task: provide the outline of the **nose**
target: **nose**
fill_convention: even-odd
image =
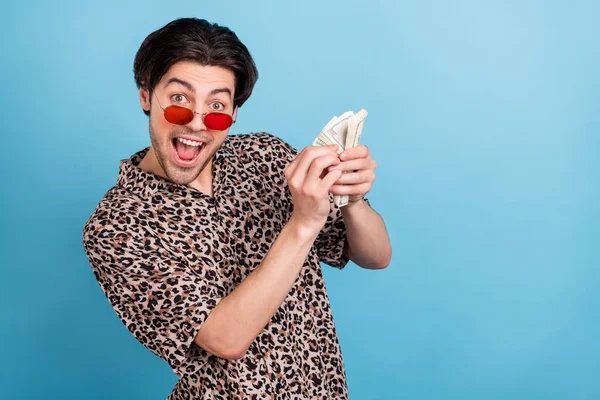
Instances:
[[[204,114],[196,112],[194,112],[194,117],[191,122],[190,122],[186,125],[191,128],[194,131],[204,131],[208,130],[204,123]]]

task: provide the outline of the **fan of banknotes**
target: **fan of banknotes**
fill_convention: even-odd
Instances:
[[[315,146],[325,146],[335,144],[339,145],[338,154],[349,148],[356,146],[359,144],[365,120],[368,114],[367,110],[362,109],[356,113],[349,111],[344,113],[338,117],[334,116],[319,134],[312,144]],[[335,195],[334,202],[337,206],[342,207],[348,204],[348,195]]]

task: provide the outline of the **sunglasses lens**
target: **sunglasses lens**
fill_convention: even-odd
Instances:
[[[228,128],[232,125],[233,121],[232,117],[230,115],[223,113],[218,113],[214,112],[212,113],[208,113],[204,118],[204,123],[207,128],[213,130],[224,130]]]
[[[177,106],[170,106],[165,109],[164,114],[166,120],[171,123],[181,125],[185,125],[192,121],[195,114],[190,110],[186,108]]]

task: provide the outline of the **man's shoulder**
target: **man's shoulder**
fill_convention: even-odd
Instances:
[[[266,132],[238,134],[228,136],[229,143],[230,143],[238,155],[246,155],[250,152],[254,153],[267,154],[271,155],[272,157],[289,159],[291,156],[292,158],[298,153],[296,149],[284,140],[277,136]]]
[[[251,132],[253,133],[236,134],[228,135],[227,138],[233,145],[242,146],[247,145],[251,145],[255,143],[263,143],[280,142],[285,143],[282,139],[270,133],[266,132]]]
[[[144,202],[140,199],[126,190],[117,186],[113,186],[106,193],[100,201],[83,227],[84,240],[86,236],[102,234],[102,231],[111,230],[120,225],[124,230],[128,226],[132,227],[131,221],[138,220],[144,216],[146,207]]]

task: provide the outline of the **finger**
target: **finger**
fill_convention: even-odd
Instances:
[[[296,172],[299,164],[304,157],[306,148],[297,154],[296,158],[292,160],[292,162],[288,165],[284,171],[284,175],[287,182],[288,186],[297,188],[301,186],[305,177],[296,175]]]
[[[323,179],[319,182],[319,188],[325,191],[329,191],[329,190],[335,182],[339,179],[342,174],[341,170],[335,169],[326,174]]]
[[[359,146],[352,147],[345,150],[340,154],[340,158],[342,161],[354,159],[359,158],[365,158],[369,156],[370,152],[366,145],[357,145]]]
[[[290,164],[286,167],[284,171],[284,175],[289,182],[289,180],[294,174],[302,160],[306,154],[307,152],[312,146],[310,146],[303,149]],[[325,147],[330,147],[332,151],[337,151],[338,146],[336,145],[330,145],[332,146],[327,146]]]
[[[284,174],[287,180],[290,176],[291,176],[296,168],[297,167],[298,161],[302,156],[304,152],[304,148],[296,155],[286,167],[284,170]]]
[[[307,174],[311,164],[314,159],[321,156],[328,155],[335,155],[337,158],[337,154],[333,147],[335,146],[337,149],[337,145],[330,145],[332,146],[310,146],[303,149],[301,157],[293,161],[297,164],[290,175],[291,176],[298,175],[298,174],[302,176],[302,180],[304,180]]]
[[[365,183],[372,183],[375,179],[375,175],[373,171],[365,170],[364,171],[350,172],[343,174],[337,182],[334,183],[337,185],[353,185]]]
[[[339,185],[335,184],[330,187],[329,192],[335,195],[365,195],[371,188],[371,183],[362,183],[364,184],[352,185]],[[336,170],[332,171],[333,172]]]
[[[312,162],[306,177],[305,183],[309,182],[314,185],[317,185],[322,174],[328,167],[339,164],[340,161],[336,154],[330,154],[315,158]]]
[[[360,158],[347,161],[342,161],[338,167],[343,171],[356,171],[373,169],[374,170],[376,166],[374,160],[367,158]]]

